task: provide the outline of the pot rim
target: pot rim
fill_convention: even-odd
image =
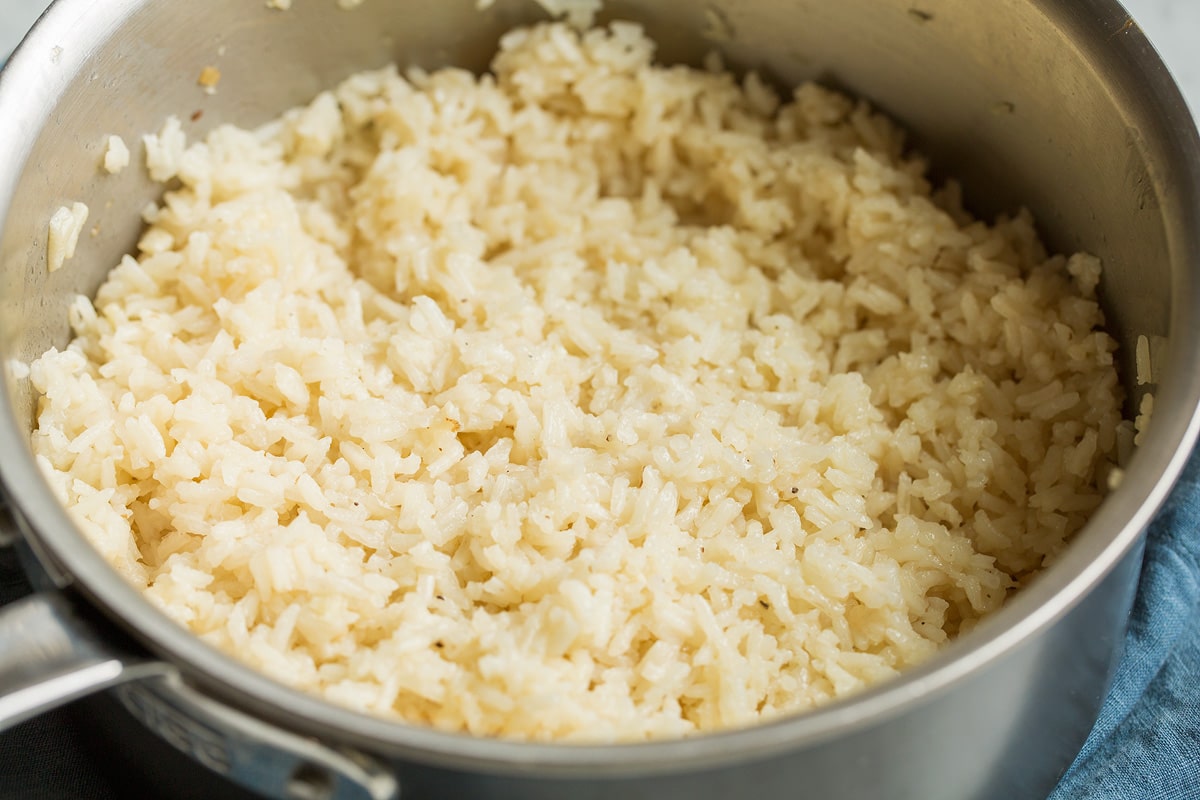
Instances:
[[[1162,62],[1137,26],[1112,34],[1129,15],[1113,0],[1031,0],[1050,20],[1069,30],[1069,39],[1109,65],[1109,83],[1133,112],[1160,171],[1152,176],[1164,208],[1180,208],[1178,214],[1164,220],[1172,261],[1192,266],[1173,270],[1169,379],[1159,394],[1159,408],[1182,409],[1178,415],[1156,417],[1124,478],[1058,561],[982,623],[921,666],[862,693],[813,710],[742,729],[705,734],[686,739],[630,744],[571,744],[511,741],[448,733],[351,711],[285,686],[219,652],[167,618],[118,575],[84,539],[39,472],[7,391],[0,395],[0,479],[38,554],[69,579],[78,591],[162,659],[178,667],[187,680],[219,699],[286,728],[428,763],[504,771],[603,772],[624,775],[670,772],[702,765],[711,767],[826,741],[902,713],[943,692],[1040,633],[1073,608],[1134,546],[1177,480],[1200,431],[1200,338],[1177,333],[1200,329],[1200,135],[1180,93]],[[57,98],[90,53],[148,0],[56,0],[0,73],[0,183],[0,220],[4,219],[37,133],[47,123]]]

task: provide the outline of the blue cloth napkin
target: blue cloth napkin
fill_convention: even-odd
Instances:
[[[1200,450],[1195,451],[1180,482],[1150,528],[1140,584],[1125,644],[1125,653],[1098,720],[1081,752],[1049,800],[1189,800],[1200,797]]]

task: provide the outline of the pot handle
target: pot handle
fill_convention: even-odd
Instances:
[[[135,655],[97,633],[97,624],[82,620],[74,604],[59,592],[43,592],[14,602],[0,609],[0,732],[38,714],[100,690],[131,680],[165,674],[169,670],[165,664]]]
[[[351,750],[331,748],[314,739],[301,737],[208,698],[180,681],[169,678],[165,681],[132,682],[116,689],[116,697],[127,710],[153,732],[200,763],[237,784],[271,798],[291,800],[400,800],[400,785],[391,771],[374,759]]]
[[[67,594],[49,589],[0,606],[0,731],[83,696],[132,680],[165,674],[169,667],[140,653],[123,633],[103,619],[83,619],[88,610],[85,604],[73,602]],[[22,538],[14,511],[9,505],[6,487],[0,486],[0,548],[16,547]],[[16,553],[5,553],[5,562]]]
[[[398,800],[401,789],[391,771],[371,758],[290,733],[213,700],[187,685],[173,666],[142,651],[126,634],[66,591],[43,591],[0,607],[0,731],[86,695],[116,686],[116,697],[135,718],[168,743],[238,785],[268,797],[289,800]],[[12,521],[5,512],[0,491],[0,548],[14,541]]]

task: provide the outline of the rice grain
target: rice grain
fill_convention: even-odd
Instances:
[[[33,363],[30,376],[42,396],[34,446],[49,480],[97,548],[155,604],[206,641],[292,685],[353,708],[448,730],[529,739],[608,741],[674,737],[750,724],[856,692],[921,662],[990,613],[1062,551],[1114,481],[1122,397],[1097,297],[1099,262],[1046,254],[1025,212],[984,225],[961,209],[954,186],[936,193],[897,126],[863,103],[809,83],[781,98],[756,77],[654,65],[654,44],[630,23],[581,32],[561,23],[513,30],[482,77],[456,69],[364,72],[256,132],[222,126],[188,148],[177,119],[145,140],[151,176],[180,182],[146,217],[149,230],[95,296],[72,307],[73,342]]]

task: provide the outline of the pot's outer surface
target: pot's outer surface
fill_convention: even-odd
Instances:
[[[695,62],[714,48],[736,69],[755,68],[785,87],[812,78],[864,95],[909,126],[939,172],[962,178],[970,204],[981,214],[1028,205],[1056,250],[1088,249],[1105,262],[1102,292],[1134,410],[1142,392],[1156,393],[1154,423],[1122,482],[1063,557],[1008,606],[926,666],[847,702],[745,731],[639,746],[532,745],[449,735],[354,714],[285,689],[208,648],[155,611],[86,545],[35,469],[28,442],[35,404],[31,386],[11,368],[67,341],[66,307],[76,293],[91,294],[139,234],[138,210],[161,191],[136,167],[110,177],[97,170],[109,133],[133,145],[174,113],[194,140],[221,121],[249,125],[267,120],[355,71],[389,63],[484,67],[500,35],[515,24],[544,17],[529,0],[502,0],[482,13],[472,0],[372,0],[348,13],[329,0],[307,0],[286,13],[244,0],[58,0],[0,77],[0,347],[6,391],[0,397],[0,473],[28,542],[49,577],[107,615],[202,694],[281,728],[374,754],[393,765],[407,796],[548,797],[730,797],[753,791],[768,796],[931,798],[1007,798],[1045,795],[1076,752],[1094,719],[1114,664],[1136,583],[1142,532],[1181,468],[1195,437],[1200,378],[1200,145],[1187,108],[1145,38],[1117,4],[1106,0],[920,0],[716,0],[710,3],[609,1],[604,16],[640,20],[660,45],[661,60]],[[92,212],[75,258],[52,275],[45,268],[46,224],[57,207],[86,202]],[[1134,386],[1133,354],[1140,335],[1149,341],[1156,370],[1147,386]],[[196,79],[207,65],[223,75],[215,95],[204,94]],[[148,690],[186,709],[170,683]]]

